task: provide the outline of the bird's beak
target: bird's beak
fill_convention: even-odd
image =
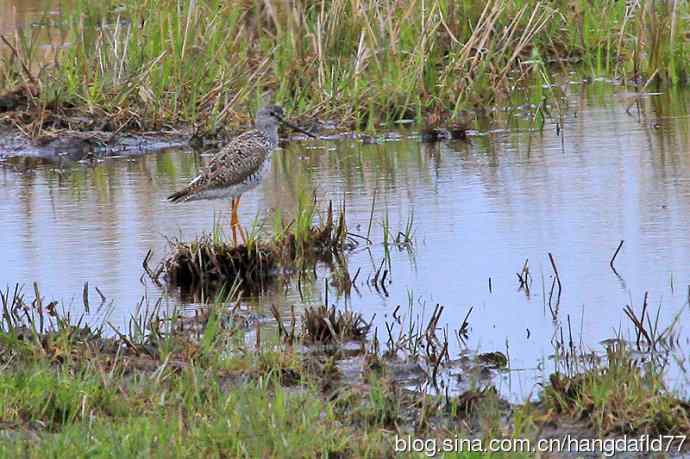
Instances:
[[[279,121],[280,121],[286,125],[294,130],[302,133],[312,138],[316,138],[316,136],[309,132],[289,122],[283,118],[278,116],[275,117],[279,119]]]

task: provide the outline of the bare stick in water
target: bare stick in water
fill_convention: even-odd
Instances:
[[[612,270],[614,273],[618,274],[614,266],[614,263],[617,256],[623,245],[624,241],[625,240],[621,240],[613,256],[610,261],[610,266]]]
[[[558,297],[560,300],[560,296],[562,288],[562,287],[558,271],[555,263],[554,258],[550,252],[549,251],[548,255],[553,269],[555,274],[559,290],[558,291]]]

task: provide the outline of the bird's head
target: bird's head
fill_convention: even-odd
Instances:
[[[297,131],[305,134],[310,137],[315,138],[315,136],[309,132],[285,120],[284,116],[284,112],[281,106],[277,105],[267,105],[258,110],[256,118],[257,126],[263,126],[272,125],[275,123],[282,123]]]
[[[272,118],[282,122],[283,120],[284,112],[281,106],[277,105],[268,105],[261,108],[257,113],[257,119],[261,118],[268,119]]]

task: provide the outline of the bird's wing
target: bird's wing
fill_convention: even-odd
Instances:
[[[172,201],[185,200],[191,197],[196,193],[207,189],[224,187],[239,184],[257,171],[271,150],[271,145],[266,137],[258,131],[252,130],[239,135],[232,140],[215,155],[208,164],[189,184],[185,189],[169,197]]]
[[[266,157],[270,152],[271,146],[267,138],[257,130],[251,130],[236,137],[219,152],[209,163],[206,169],[202,174],[202,180],[212,187],[233,185],[239,183],[259,170]]]

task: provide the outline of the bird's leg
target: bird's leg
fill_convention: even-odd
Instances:
[[[241,238],[243,243],[246,243],[246,238],[247,238],[245,230],[239,222],[239,218],[237,216],[237,210],[239,207],[241,196],[236,197],[236,206],[235,210],[236,214],[236,222],[239,229],[240,235]]]
[[[233,237],[233,241],[234,245],[237,245],[237,227],[238,223],[237,210],[238,203],[236,198],[232,198],[231,205],[231,228]]]

